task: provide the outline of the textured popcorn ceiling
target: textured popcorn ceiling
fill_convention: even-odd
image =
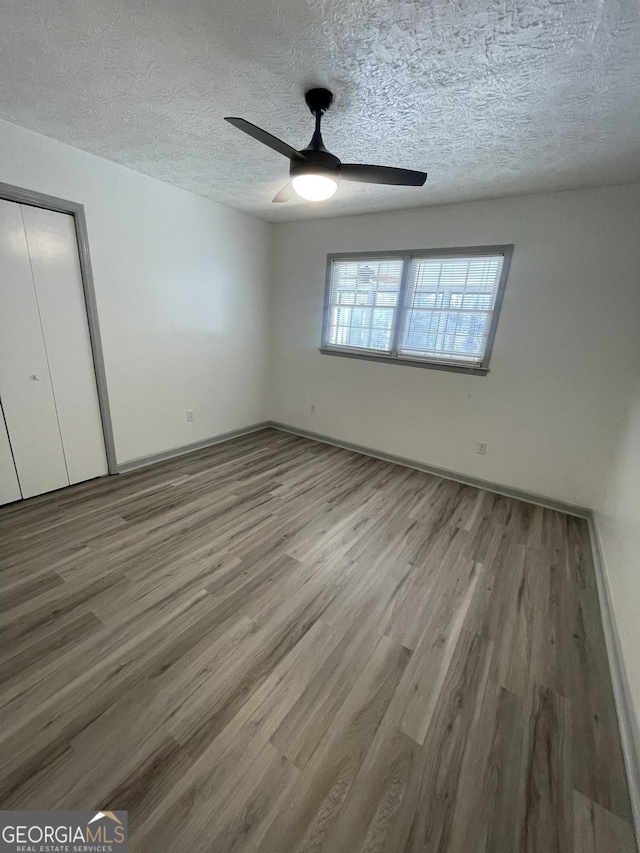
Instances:
[[[371,211],[520,193],[640,180],[640,13],[636,0],[332,0],[4,0],[0,33],[0,117],[258,216],[277,220]],[[334,199],[322,204],[272,205],[270,200],[287,178],[288,161],[223,122],[224,114],[243,116],[301,149],[310,139],[313,120],[303,101],[303,90],[312,84],[329,86],[337,98],[324,123],[325,144],[345,162],[369,162],[428,170],[430,176],[424,188],[396,188],[342,183]]]

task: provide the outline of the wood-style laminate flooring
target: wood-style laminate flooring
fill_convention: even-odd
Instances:
[[[126,809],[135,853],[404,853],[631,853],[635,850],[629,800],[586,523],[580,519],[278,431],[267,430],[129,474],[91,482],[0,510],[3,630],[0,658],[0,800],[4,809]]]

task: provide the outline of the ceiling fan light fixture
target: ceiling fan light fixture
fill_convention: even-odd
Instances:
[[[338,183],[338,179],[327,174],[311,173],[295,175],[292,179],[292,184],[295,191],[302,198],[309,201],[323,201],[328,199],[334,195],[337,189]]]

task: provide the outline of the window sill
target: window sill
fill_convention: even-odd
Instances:
[[[320,347],[320,354],[371,361],[379,362],[396,365],[400,365],[438,370],[473,375],[484,376],[488,374],[489,369],[485,367],[477,367],[461,366],[454,364],[448,364],[437,362],[424,361],[359,352],[355,352],[337,349]]]

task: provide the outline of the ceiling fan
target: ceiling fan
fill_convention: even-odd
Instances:
[[[287,202],[296,194],[309,201],[321,201],[330,198],[335,192],[340,180],[403,186],[423,186],[427,178],[427,172],[384,166],[357,164],[344,164],[324,147],[321,132],[321,118],[333,102],[333,93],[324,88],[313,88],[305,93],[305,100],[315,119],[315,129],[309,147],[298,151],[268,132],[241,118],[235,117],[225,117],[226,121],[276,151],[290,159],[290,180],[274,197],[273,202]]]

